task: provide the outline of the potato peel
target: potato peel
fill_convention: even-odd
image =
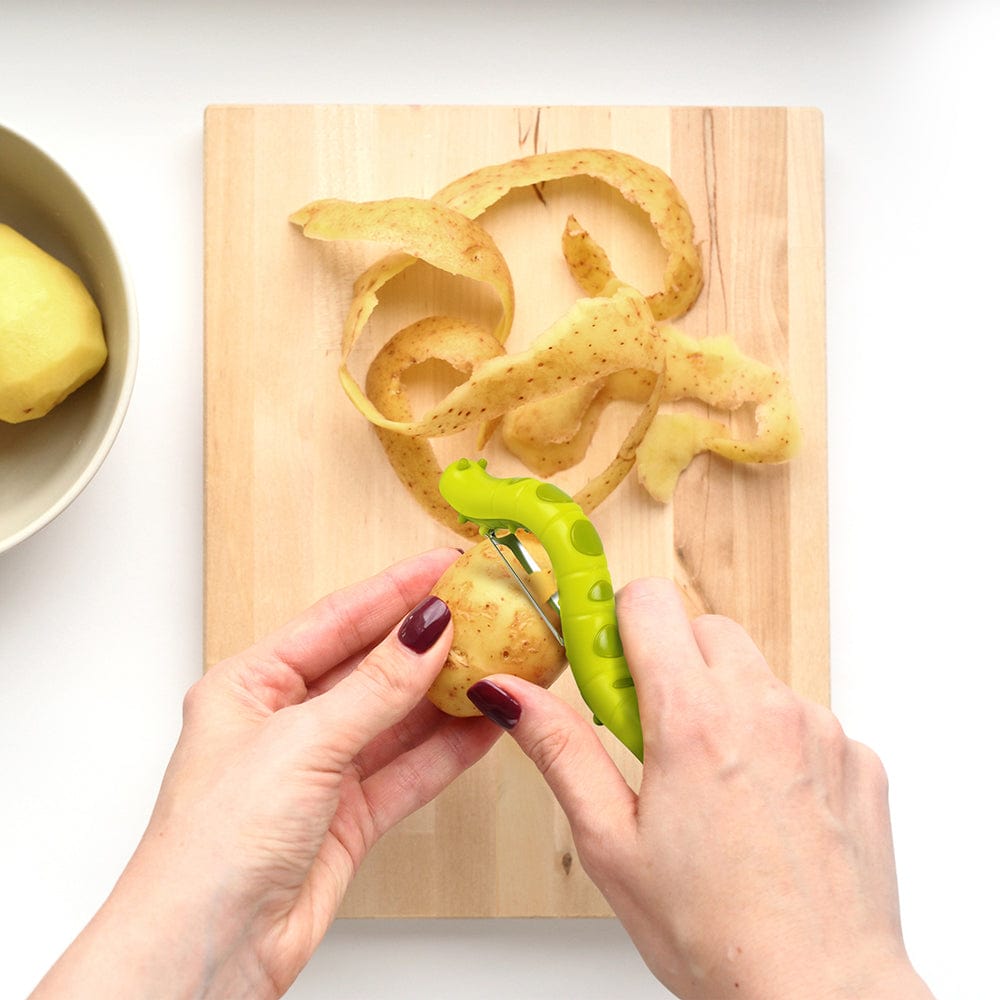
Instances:
[[[369,268],[355,283],[353,303],[342,352],[349,352],[377,302],[377,290],[419,258],[445,272],[487,283],[495,289],[502,305],[502,315],[494,332],[496,339],[503,343],[509,333],[514,311],[514,289],[508,266],[490,234],[472,219],[446,206],[424,199],[400,197],[370,202],[352,202],[339,199],[325,199],[309,203],[289,217],[291,222],[300,226],[305,236],[325,241],[354,239],[391,244],[396,251]]]
[[[567,220],[563,233],[561,243],[563,256],[575,280],[585,294],[595,296],[610,294],[617,286],[618,282],[607,254],[578,223],[575,217],[571,215]]]
[[[367,394],[373,405],[386,417],[403,422],[412,421],[412,413],[404,385],[404,376],[409,369],[432,359],[441,361],[467,376],[484,360],[504,354],[503,347],[494,337],[470,324],[450,317],[434,316],[417,321],[394,335],[377,354],[368,370],[366,385]],[[377,426],[375,430],[389,461],[400,480],[428,513],[440,523],[469,538],[478,537],[478,526],[471,522],[457,526],[454,511],[442,497],[437,487],[442,468],[428,440]]]
[[[671,500],[681,471],[705,450],[740,463],[782,462],[796,454],[801,436],[788,379],[776,370],[742,353],[730,337],[693,338],[662,322],[685,314],[702,288],[701,264],[687,207],[670,177],[653,165],[616,151],[587,149],[540,154],[482,168],[453,181],[430,199],[394,198],[372,203],[326,199],[310,203],[290,217],[309,238],[368,240],[394,248],[357,278],[342,338],[340,381],[351,402],[372,424],[398,477],[431,516],[462,534],[475,534],[468,526],[463,529],[437,491],[440,467],[429,440],[480,425],[479,448],[502,419],[504,446],[534,473],[546,477],[577,464],[588,451],[603,410],[614,400],[631,400],[641,406],[632,428],[608,466],[577,492],[575,499],[588,513],[605,500],[634,466],[643,487],[662,503]],[[571,214],[561,237],[564,258],[584,296],[524,350],[510,355],[503,348],[513,322],[514,291],[509,269],[491,236],[476,219],[515,188],[586,174],[613,186],[646,213],[668,255],[662,289],[647,295],[619,279],[606,253]],[[379,289],[419,259],[451,274],[483,282],[494,289],[502,312],[492,332],[450,317],[428,317],[399,332],[379,351],[368,372],[364,391],[348,367],[353,350],[378,303]],[[467,378],[419,416],[413,414],[402,383],[405,371],[433,357],[444,361]],[[756,407],[756,433],[749,439],[736,438],[724,422],[687,413],[658,413],[661,403],[696,399],[715,409],[732,411],[750,403]]]
[[[468,380],[455,388],[418,419],[404,421],[388,419],[361,392],[353,390],[356,385],[342,364],[341,379],[355,404],[373,424],[410,436],[437,437],[457,433],[477,421],[493,419],[530,400],[554,395],[615,372],[644,364],[655,370],[661,367],[665,343],[656,329],[644,297],[636,290],[625,286],[609,298],[581,298],[525,351],[488,359],[477,366]]]
[[[673,181],[663,170],[634,156],[619,151],[599,149],[574,149],[537,154],[477,169],[450,183],[433,196],[434,200],[448,205],[475,219],[514,189],[579,176],[589,176],[616,188],[624,198],[644,210],[668,255],[662,289],[646,297],[655,319],[662,320],[679,317],[689,310],[700,294],[703,279],[701,261],[693,236],[693,223],[686,203]]]

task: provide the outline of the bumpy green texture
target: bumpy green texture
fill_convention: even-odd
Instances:
[[[497,478],[486,472],[486,460],[473,461],[462,458],[447,467],[440,478],[439,491],[463,520],[479,524],[481,532],[527,530],[538,538],[551,560],[558,588],[562,632],[570,667],[582,696],[598,723],[602,724],[642,761],[643,745],[635,687],[623,654],[615,609],[614,592],[602,543],[596,529],[573,499],[556,486],[525,477]]]

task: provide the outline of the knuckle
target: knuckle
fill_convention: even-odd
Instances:
[[[756,727],[763,744],[768,750],[789,762],[796,761],[803,766],[815,747],[820,746],[823,741],[818,732],[816,722],[820,715],[811,711],[810,704],[777,679],[764,687],[757,704],[758,720]]]
[[[682,711],[677,716],[670,728],[675,736],[686,742],[716,738],[731,729],[732,709],[728,702],[711,691],[700,692],[700,697],[692,697],[685,700]]]
[[[839,720],[829,709],[816,705],[812,713],[814,730],[822,743],[833,751],[846,748],[848,744],[847,737]]]
[[[383,650],[375,650],[364,659],[355,672],[358,683],[364,684],[375,697],[386,703],[393,704],[409,694],[408,682],[405,672],[398,669],[399,664]]]
[[[808,724],[807,703],[790,688],[777,679],[772,679],[764,687],[761,698],[761,706],[772,724],[789,732],[801,732]]]
[[[707,612],[697,615],[692,621],[692,628],[697,631],[703,630],[708,631],[719,629],[729,629],[735,624],[732,620],[722,614],[716,613]]]
[[[733,706],[711,687],[696,693],[679,691],[672,704],[669,717],[660,725],[644,726],[644,738],[647,759],[685,759],[716,756],[731,738],[735,723]]]
[[[884,794],[888,794],[888,774],[884,764],[879,755],[870,747],[863,743],[855,741],[849,741],[849,747],[854,759],[855,765],[867,785],[875,790]]]
[[[617,593],[616,600],[620,615],[625,617],[648,618],[653,621],[662,618],[664,602],[673,591],[674,586],[671,582],[654,578],[637,578],[626,583]]]
[[[561,725],[556,725],[536,734],[527,741],[524,747],[525,751],[542,774],[546,775],[554,769],[561,769],[573,753],[573,736],[569,729]]]
[[[706,613],[695,617],[690,625],[710,667],[750,674],[773,675],[757,645],[738,622],[722,614]]]
[[[208,675],[206,674],[190,685],[185,692],[182,701],[182,721],[191,721],[197,718],[201,712],[202,706],[206,700],[208,679]]]

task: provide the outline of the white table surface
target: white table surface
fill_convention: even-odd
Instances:
[[[0,16],[0,121],[41,145],[73,173],[99,206],[130,262],[141,320],[141,358],[132,406],[111,456],[85,493],[47,529],[0,557],[0,952],[0,996],[24,996],[103,899],[140,835],[177,732],[182,694],[200,674],[202,650],[202,111],[207,104],[229,102],[810,105],[824,110],[826,136],[832,660],[833,705],[850,734],[876,747],[889,771],[905,936],[915,963],[943,999],[997,996],[997,858],[998,548],[996,527],[998,184],[996,145],[1000,8],[989,2],[800,2],[494,2],[281,3],[37,1],[5,5]],[[639,998],[664,996],[614,921],[346,921],[336,924],[289,995],[298,998]]]

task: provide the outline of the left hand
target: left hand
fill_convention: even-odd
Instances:
[[[454,550],[438,550],[407,560],[373,578],[325,598],[298,619],[245,652],[211,668],[186,694],[182,730],[144,838],[106,905],[41,986],[38,996],[59,993],[59,965],[102,956],[101,941],[115,940],[106,977],[90,966],[100,996],[146,994],[121,982],[121,968],[111,971],[115,950],[136,956],[157,996],[182,995],[187,976],[197,974],[197,996],[281,996],[305,965],[329,926],[362,859],[385,831],[426,803],[487,751],[499,733],[487,720],[448,718],[423,697],[450,649],[452,627],[447,606],[426,594],[457,554]],[[87,963],[70,979],[77,988]]]

